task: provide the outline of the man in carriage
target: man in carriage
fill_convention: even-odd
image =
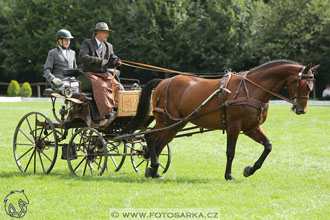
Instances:
[[[119,90],[123,90],[124,88],[118,81],[113,78],[112,74],[108,72],[108,66],[114,66],[119,69],[121,63],[120,59],[114,54],[112,45],[107,42],[109,35],[112,30],[110,30],[105,22],[96,23],[96,27],[91,30],[94,32],[94,37],[83,41],[81,49],[79,55],[83,65],[83,70],[90,79],[92,84],[93,89],[93,93],[96,104],[101,117],[105,117],[106,120],[112,121],[116,116],[115,109],[118,103],[118,96]],[[114,88],[114,91],[111,89]]]

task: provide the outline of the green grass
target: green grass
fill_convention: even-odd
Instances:
[[[289,106],[270,106],[268,118],[262,127],[273,144],[273,150],[266,160],[262,168],[249,178],[243,177],[242,173],[245,166],[253,164],[261,154],[263,147],[245,136],[240,135],[237,145],[235,158],[233,164],[233,174],[236,181],[225,181],[224,176],[226,161],[226,136],[220,131],[206,133],[183,138],[177,138],[171,143],[172,157],[172,163],[163,180],[145,179],[143,173],[136,174],[127,159],[122,169],[117,173],[110,171],[99,177],[75,177],[70,174],[66,162],[59,157],[53,170],[49,175],[37,174],[22,174],[18,169],[13,157],[12,141],[15,128],[20,118],[25,114],[31,111],[39,111],[51,117],[51,103],[0,103],[0,117],[1,121],[0,134],[1,138],[0,147],[0,199],[4,198],[10,191],[24,189],[30,201],[27,214],[23,219],[110,219],[110,209],[121,208],[144,208],[162,211],[164,208],[180,210],[185,208],[204,209],[217,208],[220,212],[220,219],[327,219],[330,207],[330,107],[309,106],[307,115],[298,116],[291,112]],[[2,204],[0,210],[0,219],[9,219]]]

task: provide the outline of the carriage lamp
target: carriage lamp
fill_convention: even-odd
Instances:
[[[73,92],[72,93],[72,88],[68,87],[70,88],[65,88],[64,93],[65,97],[70,98],[72,96]]]

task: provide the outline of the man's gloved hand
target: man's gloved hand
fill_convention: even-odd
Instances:
[[[102,62],[102,59],[97,57],[94,57],[93,59],[93,63],[98,64]]]
[[[115,67],[118,68],[121,66],[121,60],[120,59],[116,59],[113,64],[114,64]]]
[[[54,78],[52,81],[52,83],[56,85],[57,86],[61,86],[62,84],[62,80],[58,78]]]

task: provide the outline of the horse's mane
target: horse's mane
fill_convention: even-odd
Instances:
[[[278,65],[285,64],[293,64],[302,65],[296,62],[291,60],[281,59],[279,60],[274,60],[270,61],[258,66],[253,68],[249,70],[249,72],[253,72],[257,70],[264,69],[262,68],[267,68]]]

